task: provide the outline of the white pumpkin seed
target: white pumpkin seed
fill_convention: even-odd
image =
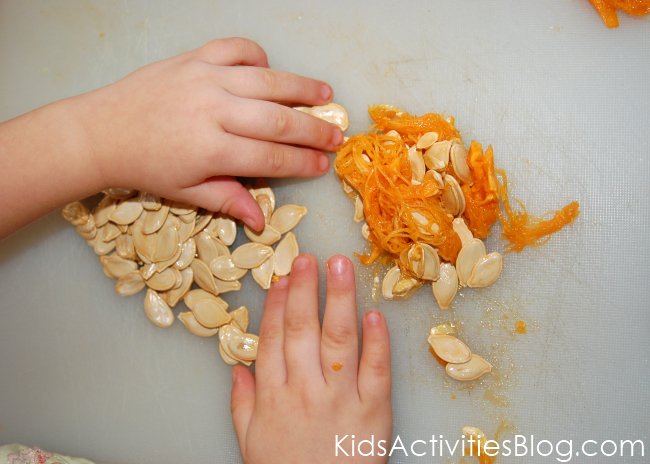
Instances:
[[[416,148],[421,150],[426,149],[433,145],[433,143],[437,142],[439,135],[437,132],[427,132],[420,137],[417,142]]]
[[[241,288],[241,283],[238,281],[226,281],[216,278],[215,279],[215,283],[217,290],[220,294],[226,293],[232,291],[239,291]]]
[[[117,204],[116,208],[111,212],[109,220],[117,224],[127,225],[135,222],[139,218],[143,211],[143,205],[136,199],[131,200],[125,200]]]
[[[392,300],[394,296],[393,293],[393,289],[399,280],[401,276],[401,272],[399,266],[394,266],[386,273],[382,281],[382,296],[388,300]]]
[[[209,267],[214,276],[223,281],[235,281],[243,278],[247,271],[247,269],[243,269],[236,266],[235,265],[230,256],[219,256],[210,263]]]
[[[214,301],[221,305],[224,305],[227,310],[228,306],[225,300],[213,294],[202,289],[193,289],[186,293],[184,297],[184,301],[186,306],[191,310],[197,302],[206,299]]]
[[[202,337],[209,337],[213,336],[217,334],[219,329],[215,328],[210,329],[203,326],[197,321],[194,315],[191,311],[187,311],[179,313],[178,318],[187,330],[194,335]]]
[[[178,270],[169,268],[159,273],[155,272],[146,282],[147,286],[154,290],[162,292],[172,289],[176,283],[177,279],[176,273],[180,274]]]
[[[471,351],[467,345],[457,338],[451,335],[446,334],[434,335],[433,334],[428,337],[428,341],[437,356],[448,363],[452,363],[459,364],[468,362],[472,355]]]
[[[470,184],[472,181],[471,172],[467,162],[468,152],[464,145],[460,142],[456,142],[451,145],[450,158],[453,169],[458,178],[461,182]]]
[[[467,286],[469,287],[480,288],[489,286],[496,282],[501,274],[503,265],[503,260],[502,255],[496,252],[492,252],[481,258],[479,261],[474,267],[470,276],[467,281]]]
[[[270,224],[266,224],[262,232],[258,234],[252,231],[248,226],[244,226],[245,235],[253,242],[260,243],[266,245],[272,245],[279,241],[281,237],[281,233],[277,230]]]
[[[447,323],[440,324],[436,326],[431,328],[430,335],[453,335],[457,334],[457,330],[453,323],[449,322],[445,322]]]
[[[141,275],[138,271],[134,271],[124,275],[117,279],[115,286],[115,290],[118,295],[123,296],[129,296],[134,295],[138,293],[145,288],[145,282]]]
[[[177,261],[175,262],[174,267],[177,269],[182,270],[186,268],[190,265],[196,254],[196,244],[194,239],[191,238],[182,244],[181,253]]]
[[[358,223],[363,221],[365,219],[363,202],[358,194],[355,198],[354,209],[354,215],[353,217],[354,221]]]
[[[129,234],[124,234],[117,237],[115,250],[118,255],[119,256],[125,259],[136,260],[137,258],[134,245],[132,236]]]
[[[206,328],[217,328],[229,323],[231,319],[231,317],[225,309],[223,305],[219,304],[212,300],[204,299],[195,303],[192,312],[199,323]]]
[[[461,286],[467,286],[467,282],[471,275],[477,263],[486,256],[486,249],[484,243],[479,239],[472,239],[469,243],[463,245],[456,259],[456,269],[458,276],[459,282]]]
[[[341,105],[334,103],[330,103],[325,105],[309,107],[293,107],[297,110],[311,115],[335,125],[339,127],[342,131],[346,131],[349,126],[349,120],[347,111]]]
[[[219,291],[216,286],[215,280],[207,264],[198,258],[193,260],[190,266],[194,274],[194,280],[200,288],[215,295],[219,295]]]
[[[424,162],[427,168],[438,171],[443,171],[448,167],[451,145],[451,141],[445,140],[446,141],[435,142],[427,149],[423,155]]]
[[[137,263],[133,261],[122,258],[115,254],[105,256],[100,256],[100,263],[102,264],[105,275],[110,278],[119,278],[131,272],[137,271],[138,267]]]
[[[437,281],[432,282],[432,291],[440,309],[448,309],[458,290],[458,277],[455,267],[449,263],[441,263],[440,268],[439,277]]]
[[[408,157],[410,162],[411,170],[411,175],[412,181],[419,185],[423,181],[426,170],[425,163],[421,152],[417,150],[416,146],[414,145],[408,148]]]
[[[249,312],[247,306],[240,306],[229,313],[232,318],[232,324],[238,327],[242,332],[246,332],[248,328],[249,322]]]
[[[446,373],[453,379],[461,381],[469,381],[477,379],[487,373],[491,372],[493,366],[479,355],[472,354],[470,360],[464,363],[448,363],[446,366]]]
[[[162,203],[160,197],[146,192],[141,192],[139,199],[142,204],[144,209],[148,211],[157,211],[162,208]]]
[[[262,289],[266,290],[270,288],[271,283],[274,272],[275,264],[275,254],[265,261],[259,266],[251,270],[251,273],[255,281]]]
[[[166,221],[170,209],[169,205],[165,203],[158,210],[146,211],[143,215],[144,218],[142,230],[144,234],[152,234],[160,230],[163,225]]]
[[[171,310],[167,304],[157,292],[151,289],[148,289],[145,296],[144,307],[145,314],[150,321],[155,325],[161,328],[166,328],[172,325],[174,320],[174,316]]]
[[[165,300],[170,307],[173,309],[189,290],[191,288],[193,281],[193,272],[191,268],[186,268],[180,271],[181,281],[180,285],[174,287],[161,295]]]
[[[109,219],[111,215],[114,211],[117,205],[117,201],[109,196],[104,196],[94,209],[93,216],[97,227],[101,227],[108,223]]]
[[[227,247],[233,244],[236,238],[236,223],[232,219],[224,217],[220,217],[217,225],[218,237]]]
[[[274,273],[278,276],[285,276],[289,274],[294,260],[299,254],[299,246],[295,236],[292,232],[288,232],[275,249],[275,254]]]
[[[232,260],[237,267],[245,269],[251,269],[260,265],[273,254],[273,249],[269,246],[258,243],[251,242],[240,246],[232,252]],[[281,244],[285,241],[283,240],[280,244]]]
[[[292,204],[288,204],[280,207],[273,213],[270,221],[270,225],[281,234],[285,234],[294,228],[307,213],[307,207]]]

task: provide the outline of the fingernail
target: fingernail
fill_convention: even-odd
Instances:
[[[324,83],[321,87],[321,96],[325,101],[329,101],[329,100],[332,96],[333,92],[330,86]]]
[[[242,220],[246,226],[247,225],[250,228],[257,232],[258,230],[259,232],[259,228],[254,218],[250,216],[245,216]]]
[[[294,269],[299,271],[304,270],[308,267],[309,263],[309,259],[305,256],[300,255],[296,258],[293,263],[293,267]]]
[[[334,147],[339,147],[343,141],[343,137],[344,137],[342,132],[339,128],[335,128],[332,137],[331,142]]]
[[[372,310],[367,312],[366,317],[368,324],[372,326],[376,326],[380,325],[382,317],[381,313],[375,310]]]
[[[340,276],[344,274],[347,270],[348,265],[348,261],[345,257],[341,256],[333,256],[328,262],[328,269],[332,275],[336,276]]]
[[[327,156],[325,155],[319,155],[318,164],[319,169],[322,171],[327,171],[329,166],[329,160]]]

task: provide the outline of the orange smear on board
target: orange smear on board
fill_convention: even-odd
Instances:
[[[518,334],[523,334],[527,333],[527,327],[525,322],[521,320],[518,320],[515,325],[515,332]]]

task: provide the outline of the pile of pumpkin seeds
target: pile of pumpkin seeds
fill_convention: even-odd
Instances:
[[[115,290],[121,297],[134,295],[147,288],[144,300],[144,313],[153,324],[162,328],[170,327],[177,317],[190,333],[203,337],[218,336],[219,350],[224,361],[229,364],[241,363],[250,365],[257,357],[258,336],[247,332],[249,320],[248,309],[244,306],[229,311],[228,303],[221,297],[225,293],[241,290],[240,280],[250,271],[255,282],[263,289],[268,289],[275,277],[288,275],[293,261],[299,253],[298,241],[291,231],[308,212],[304,206],[289,204],[276,208],[275,195],[269,187],[249,190],[264,212],[265,228],[258,234],[244,226],[245,234],[250,241],[231,250],[237,235],[237,225],[233,219],[192,206],[166,200],[145,192],[123,189],[109,189],[92,211],[79,201],[66,205],[62,212],[64,218],[71,223],[97,254],[107,277],[116,279]],[[188,310],[173,314],[182,299]]]

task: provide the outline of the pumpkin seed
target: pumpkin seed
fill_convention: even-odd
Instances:
[[[472,354],[470,360],[464,363],[448,363],[446,366],[446,373],[453,379],[461,381],[469,381],[477,379],[487,373],[491,372],[493,366],[479,355]]]
[[[126,274],[118,278],[115,286],[115,290],[118,295],[123,296],[129,296],[134,295],[138,293],[145,288],[145,282],[141,275],[138,271],[134,271]]]
[[[440,324],[436,326],[431,328],[430,333],[432,335],[455,335],[457,332],[456,328],[453,323],[449,322],[445,322],[447,323]]]
[[[426,149],[433,145],[439,138],[439,134],[436,132],[427,132],[421,136],[418,140],[416,146],[417,149]]]
[[[260,265],[273,254],[273,249],[269,246],[258,243],[251,242],[240,246],[232,252],[232,258],[233,262],[237,267],[245,269],[251,269]],[[281,244],[285,241],[283,240],[280,244]]]
[[[399,266],[394,266],[386,273],[383,279],[382,284],[382,296],[388,300],[392,300],[394,296],[393,293],[393,289],[399,280],[401,276],[401,272]]]
[[[146,281],[147,286],[154,290],[162,292],[172,289],[176,283],[177,279],[176,273],[180,274],[179,270],[169,268],[160,273],[156,272]]]
[[[242,332],[246,332],[248,328],[249,322],[249,312],[247,306],[241,306],[230,312],[230,316],[232,317],[232,324],[237,326]]]
[[[157,210],[147,211],[144,213],[144,217],[143,226],[142,230],[144,234],[152,234],[160,230],[163,225],[166,221],[170,209],[169,205],[165,203]]]
[[[109,220],[117,224],[127,225],[132,223],[139,218],[143,211],[143,207],[141,203],[135,199],[133,200],[125,200],[120,202],[112,212],[109,217]]]
[[[492,252],[480,259],[475,265],[467,282],[467,286],[476,288],[480,288],[489,286],[496,282],[501,274],[503,265],[503,260],[502,255],[496,252]]]
[[[148,211],[157,211],[161,209],[162,205],[161,199],[157,196],[146,192],[140,192],[140,201],[142,204],[144,209]]]
[[[184,297],[184,301],[187,307],[191,310],[195,305],[199,301],[206,299],[214,301],[221,305],[225,305],[227,310],[228,305],[224,300],[213,294],[202,289],[193,289],[186,293]]]
[[[182,244],[181,249],[181,253],[177,261],[175,262],[174,267],[177,269],[182,270],[186,268],[190,265],[192,261],[195,257],[196,252],[196,248],[195,239],[191,238]]]
[[[246,274],[247,270],[237,267],[230,256],[219,256],[210,263],[209,267],[214,276],[224,281],[235,281],[241,279]]]
[[[365,219],[363,202],[358,194],[355,198],[354,209],[354,215],[353,217],[354,221],[358,223],[363,221]]]
[[[432,291],[440,309],[447,309],[456,295],[459,283],[457,273],[455,267],[449,263],[441,263],[440,268],[439,277],[437,281],[432,282]]]
[[[111,215],[114,211],[117,205],[117,201],[109,196],[105,196],[97,205],[94,210],[93,214],[95,222],[98,227],[102,227],[108,222]]]
[[[203,326],[197,321],[194,315],[191,311],[187,311],[179,313],[178,318],[187,330],[194,335],[202,337],[209,337],[213,336],[217,334],[219,329],[215,328],[210,329]]]
[[[206,328],[217,328],[229,323],[231,319],[231,317],[223,306],[212,300],[204,299],[197,302],[192,309],[192,312],[199,323]]]
[[[220,217],[218,223],[217,229],[218,233],[218,237],[227,247],[233,244],[236,238],[236,223],[231,219],[224,217]]]
[[[464,145],[459,142],[454,142],[451,147],[450,158],[453,169],[455,173],[461,182],[469,184],[472,182],[471,172],[467,162],[468,152]]]
[[[194,280],[197,284],[200,287],[206,291],[211,293],[215,295],[219,295],[219,291],[216,286],[215,280],[207,264],[199,259],[194,259],[190,265],[190,267],[194,274]]]
[[[116,242],[116,246],[115,248],[117,255],[125,259],[136,260],[137,258],[134,245],[132,236],[128,234],[124,234],[117,237]]]
[[[415,145],[408,148],[408,157],[410,162],[411,170],[411,175],[412,183],[418,185],[422,183],[426,170],[426,168],[422,153],[418,151]]]
[[[252,231],[248,226],[244,226],[245,235],[252,241],[266,245],[272,245],[279,241],[281,237],[281,233],[277,230],[270,224],[266,224],[262,232],[258,234]]]
[[[309,107],[293,107],[297,110],[308,114],[335,125],[339,127],[342,131],[346,131],[349,126],[349,120],[347,112],[341,105],[334,103],[330,103],[325,105]]]
[[[133,271],[137,271],[138,267],[137,263],[133,261],[122,258],[115,254],[105,256],[100,256],[100,263],[102,264],[105,275],[110,278],[119,278]]]
[[[261,288],[266,290],[270,288],[271,283],[274,272],[275,264],[275,254],[260,265],[252,269],[251,273],[255,281]]]
[[[472,355],[471,351],[467,345],[457,338],[451,335],[433,335],[433,334],[428,337],[428,341],[437,356],[449,363],[463,364],[469,361]]]
[[[193,272],[191,268],[186,268],[180,271],[181,281],[180,285],[174,287],[161,295],[165,300],[170,307],[174,308],[178,303],[190,289],[193,282]]]
[[[471,241],[462,247],[457,257],[456,264],[456,270],[458,275],[458,279],[461,286],[467,286],[467,281],[471,276],[474,269],[478,262],[486,256],[486,251],[484,243],[479,239],[472,239]]]
[[[272,215],[270,221],[270,225],[281,234],[285,234],[294,228],[307,213],[307,207],[291,204],[280,206]]]
[[[427,168],[438,171],[443,171],[448,167],[451,145],[451,141],[445,140],[446,141],[435,142],[427,149],[423,155],[424,162]]]
[[[294,260],[299,254],[299,246],[295,236],[292,232],[288,232],[276,247],[275,252],[274,273],[278,276],[285,276],[289,274]]]
[[[171,310],[167,304],[157,292],[151,289],[148,289],[145,296],[144,307],[145,314],[150,321],[155,325],[161,328],[166,328],[172,325],[174,320],[174,316]]]

